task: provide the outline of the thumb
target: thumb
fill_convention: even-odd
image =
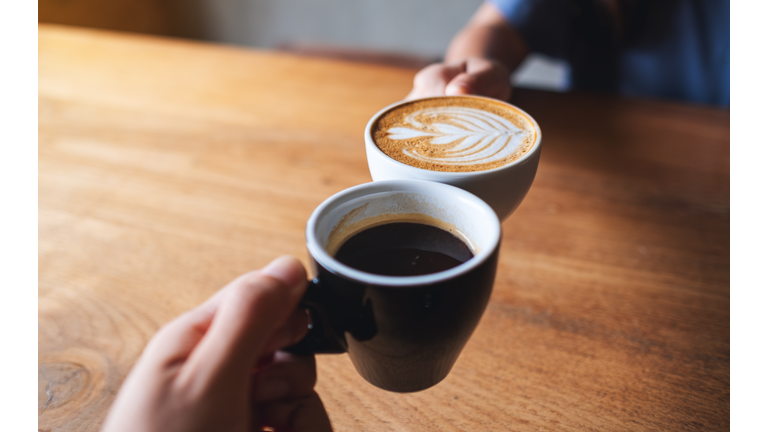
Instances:
[[[294,257],[284,256],[274,260],[262,270],[243,275],[228,285],[208,331],[191,354],[182,372],[206,382],[228,375],[234,380],[240,380],[252,370],[253,366],[261,355],[275,332],[283,326],[296,307],[306,288],[307,282],[306,273],[300,262]]]

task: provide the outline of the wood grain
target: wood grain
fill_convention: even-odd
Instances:
[[[382,107],[403,97],[409,90],[414,71],[43,24],[39,27],[39,429],[47,431],[97,431],[120,385],[151,335],[164,323],[197,304],[240,273],[262,266],[279,254],[294,254],[307,262],[302,229],[311,211],[330,194],[369,180],[361,135],[368,118]],[[526,200],[506,222],[496,286],[487,312],[447,380],[424,392],[402,395],[378,390],[358,377],[346,355],[318,358],[318,389],[337,431],[600,430],[728,430],[730,413],[729,266],[729,111],[661,102],[518,90],[512,100],[539,120],[544,137],[540,171]]]

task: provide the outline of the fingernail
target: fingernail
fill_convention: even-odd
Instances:
[[[270,378],[258,384],[255,390],[254,395],[255,400],[261,402],[281,399],[287,396],[290,392],[290,385],[287,380],[280,378]]]
[[[274,260],[261,270],[262,274],[271,276],[279,280],[288,287],[293,290],[297,290],[303,286],[306,282],[306,278],[301,263],[295,258],[291,256],[282,256]]]
[[[445,92],[446,95],[460,95],[469,94],[470,90],[468,86],[462,83],[452,83],[447,86]]]

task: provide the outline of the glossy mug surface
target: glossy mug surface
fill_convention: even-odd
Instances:
[[[398,392],[413,392],[432,387],[447,376],[480,319],[489,300],[495,276],[501,236],[500,223],[494,211],[483,201],[466,191],[444,184],[415,180],[399,180],[367,183],[343,191],[329,198],[314,211],[306,227],[307,246],[315,275],[302,302],[312,316],[312,328],[305,339],[287,350],[296,353],[347,353],[359,374],[371,383],[383,389]],[[345,239],[373,225],[404,221],[417,221],[449,230],[466,241],[474,254],[469,260],[444,271],[416,276],[385,276],[361,271],[343,264],[333,257],[333,253]]]
[[[518,207],[528,192],[536,174],[541,148],[542,135],[539,126],[532,117],[517,107],[495,99],[476,96],[440,96],[396,103],[383,109],[371,118],[365,130],[366,153],[370,172],[374,181],[402,179],[426,180],[453,185],[473,193],[488,203],[503,221]]]

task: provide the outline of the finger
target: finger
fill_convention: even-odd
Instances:
[[[167,385],[177,369],[174,365],[181,364],[204,334],[210,323],[226,288],[222,288],[201,305],[185,313],[163,326],[149,342],[137,364],[131,371],[123,384],[107,419],[106,430],[122,430],[121,425],[127,424],[124,420],[129,419],[133,421],[133,429],[142,429],[141,421],[146,419],[142,417],[141,412],[150,412],[162,403],[167,397]]]
[[[452,79],[448,84],[445,91],[447,95],[457,95],[474,94],[497,98],[504,100],[508,99],[511,93],[511,85],[509,79],[509,74],[505,67],[497,63],[483,59],[468,59],[466,66],[466,70]]]
[[[261,368],[254,377],[253,394],[253,403],[258,404],[286,399],[293,399],[311,395],[316,381],[316,365],[314,356],[303,356],[295,355],[282,351],[276,351],[272,363]]]
[[[413,89],[405,99],[408,100],[424,97],[444,95],[447,84],[457,75],[463,72],[465,66],[463,62],[455,64],[446,64],[440,63],[431,65],[426,67],[417,73],[414,78]]]
[[[287,319],[292,314],[307,286],[306,271],[296,258],[285,256],[272,261],[269,265],[260,271],[249,273],[237,279],[227,290],[216,312],[208,331],[189,357],[182,372],[182,380],[193,378],[201,384],[210,383],[225,386],[242,381],[250,374],[253,366],[276,331],[285,325]]]
[[[280,328],[276,330],[272,337],[265,346],[262,352],[272,352],[295,344],[302,340],[307,333],[310,320],[306,312],[303,308],[296,308],[291,314],[284,325]]]
[[[329,432],[333,430],[326,411],[322,402],[318,395],[313,391],[311,395],[288,402],[280,402],[268,403],[261,406],[260,411],[260,416],[262,425],[271,427],[278,431],[289,430],[295,432]]]
[[[163,326],[149,342],[145,351],[152,357],[156,359],[163,359],[160,363],[168,364],[184,360],[199,342],[207,331],[224,293],[233,286],[241,282],[248,275],[242,275],[218,291],[203,303],[179,316]],[[297,342],[302,338],[305,332],[307,318],[302,320],[301,312],[296,312],[294,317],[290,320],[292,324],[289,329],[282,329],[282,340],[289,339],[288,345],[282,345],[276,341],[276,346],[268,350],[272,351]]]
[[[163,366],[182,361],[187,358],[190,353],[202,338],[208,329],[227,287],[223,287],[203,303],[191,310],[186,312],[163,326],[149,342],[142,358],[153,358],[153,363]]]

